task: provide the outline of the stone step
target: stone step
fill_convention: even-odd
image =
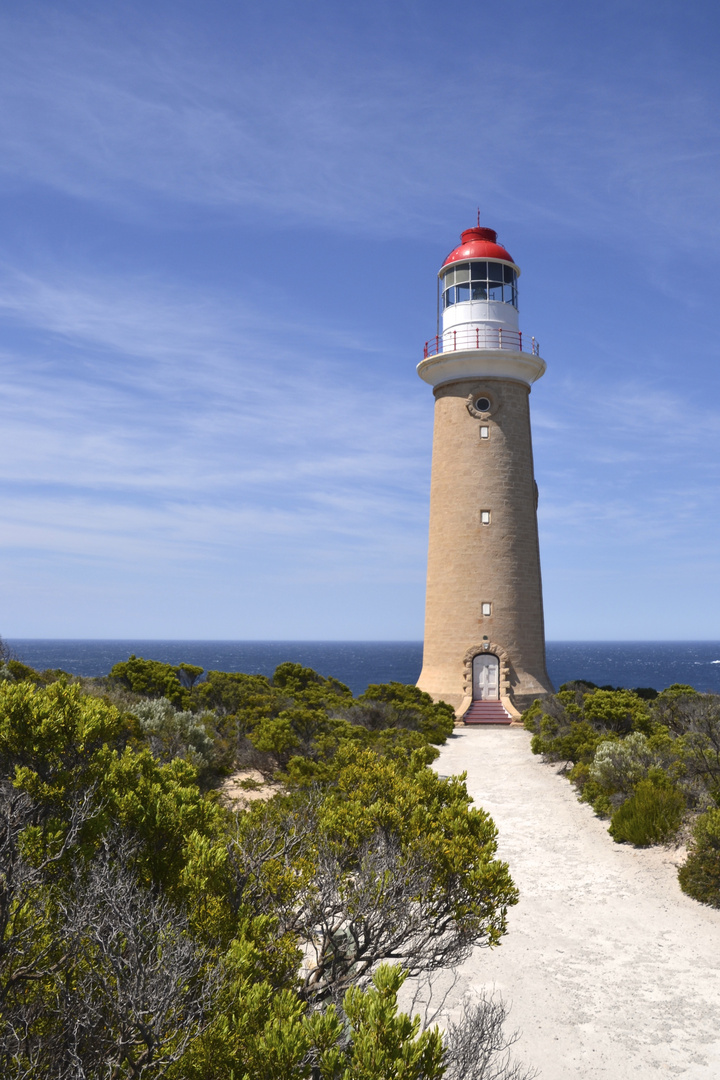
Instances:
[[[513,720],[500,701],[473,701],[473,702],[462,718],[464,723],[469,724],[510,724]]]

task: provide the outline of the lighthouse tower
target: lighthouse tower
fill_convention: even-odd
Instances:
[[[466,722],[511,722],[536,697],[553,691],[546,671],[543,610],[529,408],[530,387],[546,370],[534,338],[523,338],[518,322],[518,287],[519,269],[492,229],[478,226],[462,232],[461,243],[447,257],[438,275],[438,334],[425,345],[425,356],[417,369],[421,378],[433,387],[435,399],[425,633],[423,666],[418,686],[436,699],[448,700]]]

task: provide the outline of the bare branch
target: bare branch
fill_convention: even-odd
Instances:
[[[512,1060],[510,1051],[520,1035],[515,1031],[508,1036],[503,1032],[507,1011],[501,997],[483,995],[475,1000],[466,999],[463,1004],[463,1011],[459,1020],[448,1024],[444,1038],[446,1071],[444,1080],[532,1080],[539,1074],[533,1069],[528,1069]]]
[[[161,1077],[201,1029],[214,989],[213,977],[203,975],[204,956],[190,937],[186,920],[168,902],[139,886],[128,865],[133,855],[128,845],[109,842],[86,873],[77,872],[72,890],[57,902],[65,948],[65,962],[40,1000],[24,997],[16,998],[4,1047],[6,1058],[12,1058],[18,1077],[24,1067],[37,1080],[91,1080],[97,1077]]]
[[[253,909],[276,916],[280,932],[294,935],[304,952],[303,995],[308,1002],[328,997],[338,999],[350,985],[367,982],[382,961],[400,961],[411,976],[459,964],[473,947],[491,944],[505,928],[505,908],[492,883],[484,896],[478,889],[477,879],[461,874],[440,874],[420,842],[405,850],[397,837],[379,828],[366,843],[322,847],[316,820],[317,802],[314,796],[285,816],[262,815],[231,844],[230,863],[235,883],[235,904],[250,903]]]
[[[78,841],[81,830],[101,810],[94,802],[95,789],[86,790],[71,807],[69,818],[61,837],[54,836],[53,841],[43,852],[31,860],[24,855],[22,838],[27,828],[36,821],[36,806],[25,792],[17,790],[8,778],[0,781],[0,1004],[4,1010],[9,995],[18,992],[18,986],[23,982],[40,980],[56,969],[63,957],[65,944],[41,932],[47,921],[51,894],[48,889],[56,880],[61,866]]]

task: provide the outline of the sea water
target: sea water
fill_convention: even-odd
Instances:
[[[355,695],[363,692],[369,684],[394,681],[415,684],[422,666],[422,643],[415,641],[370,642],[328,641],[244,641],[11,639],[7,643],[19,659],[37,669],[53,668],[84,676],[106,675],[115,663],[126,660],[132,654],[173,664],[185,662],[211,670],[269,675],[285,660],[299,663],[347,684]],[[720,693],[720,642],[547,642],[547,670],[555,687],[572,679],[585,679],[600,685],[664,688],[673,683],[688,684],[701,691]]]

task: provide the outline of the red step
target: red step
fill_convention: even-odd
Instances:
[[[508,724],[512,723],[512,718],[500,701],[489,701],[475,700],[470,706],[462,718],[465,724]]]

